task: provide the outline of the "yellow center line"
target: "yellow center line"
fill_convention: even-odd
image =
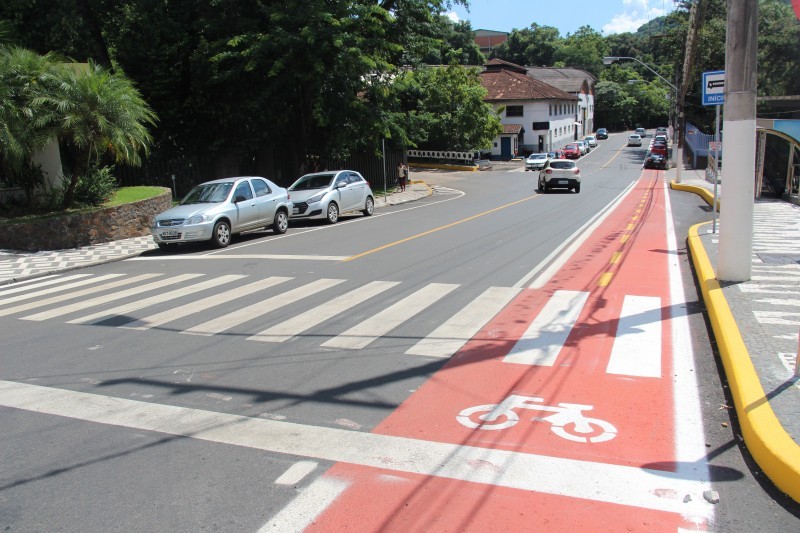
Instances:
[[[630,234],[627,234],[623,235],[620,242],[622,244],[626,243],[629,238],[630,238]]]
[[[600,276],[598,283],[599,286],[604,287],[608,286],[610,283],[613,276],[613,272],[606,272]]]
[[[347,262],[381,251],[394,246],[405,243],[418,238],[423,237],[442,230],[447,229],[492,213],[521,203],[541,196],[540,193],[532,196],[515,201],[477,214],[464,219],[429,230],[409,237],[392,242],[344,259],[342,262]]]
[[[619,263],[620,260],[622,255],[622,252],[618,251],[619,252],[614,252],[610,261],[610,264],[615,264]]]
[[[635,225],[631,223],[627,226],[627,230],[625,231],[630,231],[634,229]]]

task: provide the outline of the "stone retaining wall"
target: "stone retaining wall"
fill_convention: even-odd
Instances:
[[[117,240],[147,235],[154,216],[172,207],[171,191],[164,187],[164,192],[157,197],[119,206],[26,222],[0,225],[0,249],[28,251],[54,250],[75,248]]]

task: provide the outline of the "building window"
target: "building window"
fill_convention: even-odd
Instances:
[[[506,117],[519,117],[523,116],[523,106],[508,106],[506,109]]]

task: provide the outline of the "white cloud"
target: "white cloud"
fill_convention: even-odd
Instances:
[[[455,11],[452,11],[445,14],[451,21],[455,23],[460,22],[460,19],[458,15]]]
[[[641,26],[654,18],[664,15],[674,7],[674,1],[668,0],[669,8],[666,0],[661,1],[663,7],[652,7],[648,4],[653,4],[660,3],[656,0],[623,0],[623,12],[614,15],[609,23],[605,24],[602,28],[603,35],[628,32],[634,32]]]

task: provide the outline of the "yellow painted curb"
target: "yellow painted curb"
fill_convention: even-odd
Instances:
[[[712,193],[703,187],[681,184],[677,183],[674,181],[670,181],[670,189],[685,191],[694,193],[700,196],[712,207],[714,199]],[[719,198],[717,201],[717,211],[720,211],[721,201]]]
[[[771,407],[759,379],[732,313],[723,293],[699,235],[699,228],[709,222],[694,225],[689,231],[688,243],[694,265],[730,387],[746,446],[758,464],[777,487],[796,501],[800,502],[800,447],[783,428]]]

